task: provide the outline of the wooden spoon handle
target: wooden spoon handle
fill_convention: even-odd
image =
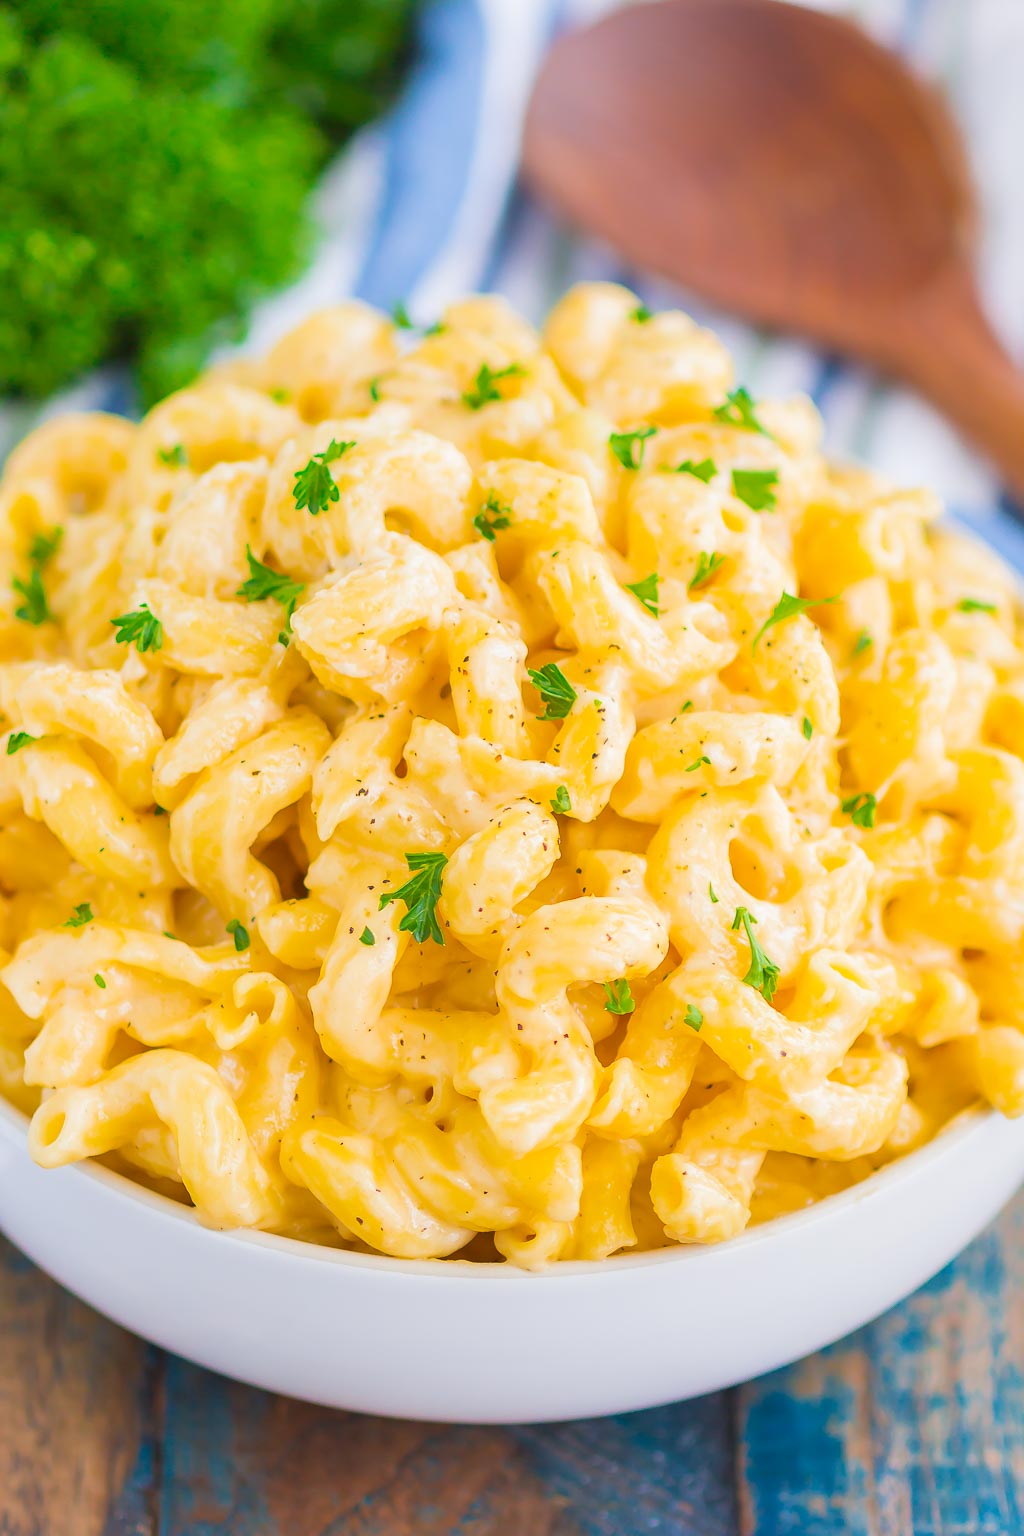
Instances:
[[[912,299],[893,328],[883,361],[903,375],[955,422],[992,460],[1020,505],[1018,515],[1024,520],[1024,376],[1007,354],[981,309],[972,272],[965,266],[952,265]]]

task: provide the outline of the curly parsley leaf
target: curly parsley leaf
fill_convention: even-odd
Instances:
[[[638,470],[642,464],[647,439],[656,434],[657,429],[654,425],[631,432],[610,434],[608,441],[610,450],[619,463],[627,470]]]
[[[29,550],[29,560],[31,565],[43,569],[52,559],[56,554],[63,540],[64,530],[62,526],[56,526],[49,531],[36,534],[32,539]]]
[[[551,810],[556,814],[568,814],[571,809],[571,802],[568,790],[565,785],[559,785],[550,803]]]
[[[713,417],[718,421],[728,425],[755,432],[769,437],[773,436],[758,419],[756,403],[745,387],[741,386],[727,393],[725,401],[713,410]]]
[[[508,528],[511,524],[510,509],[501,502],[495,493],[491,492],[481,508],[473,519],[473,526],[479,535],[491,543],[495,542],[496,532]]]
[[[423,944],[430,938],[439,945],[444,945],[444,939],[436,914],[436,905],[441,893],[442,872],[448,861],[443,853],[426,852],[422,853],[406,853],[404,857],[411,874],[410,880],[394,891],[382,893],[379,902],[379,909],[383,909],[389,902],[402,901],[408,910],[398,925],[400,929],[411,933],[416,942]]]
[[[605,1010],[616,1015],[626,1015],[631,1013],[635,1010],[636,1004],[631,992],[628,980],[623,978],[610,982],[605,982],[604,989],[606,997]]]
[[[538,717],[542,721],[563,719],[567,717],[578,696],[575,690],[566,678],[558,665],[554,663],[549,663],[539,669],[528,669],[529,678],[545,703],[545,712]]]
[[[284,605],[289,623],[299,598],[305,590],[305,584],[294,580],[262,563],[252,553],[251,548],[247,544],[246,553],[250,576],[236,591],[236,595],[242,597],[248,602],[272,599]]]
[[[694,574],[688,583],[688,591],[696,590],[707,583],[724,563],[726,557],[713,552],[709,554],[700,552]]]
[[[250,935],[245,926],[238,919],[232,919],[226,926],[227,933],[232,937],[236,952],[243,952],[250,947]]]
[[[737,907],[731,928],[737,932],[742,924],[750,947],[751,959],[749,968],[742,981],[759,991],[767,1002],[771,1002],[776,990],[780,972],[779,967],[771,961],[762,949],[754,935],[752,926],[757,920],[744,906]]]
[[[752,649],[755,649],[762,636],[771,628],[807,611],[810,607],[836,602],[836,596],[819,599],[803,599],[784,592],[772,612],[759,629],[752,643]]]
[[[733,469],[731,473],[732,488],[735,495],[752,510],[757,512],[774,510],[777,504],[775,489],[778,483],[778,472],[774,470],[743,470]]]
[[[296,472],[294,477],[293,496],[297,509],[307,509],[314,517],[326,509],[330,503],[339,501],[340,493],[328,467],[356,444],[352,441],[337,441],[332,439],[327,448],[320,453],[313,455],[304,467]]]
[[[85,925],[94,919],[94,915],[90,904],[86,902],[75,906],[72,915],[62,926],[72,928],[77,928]]]
[[[17,731],[11,733],[7,740],[6,755],[13,755],[29,744],[39,739],[39,738],[24,731]]]
[[[149,651],[154,652],[160,649],[163,643],[163,628],[160,620],[152,612],[144,601],[138,609],[119,616],[110,621],[117,631],[114,639],[117,644],[135,644],[137,651],[141,653]]]
[[[877,799],[873,793],[860,793],[843,799],[841,803],[842,812],[849,815],[853,824],[863,828],[874,828],[877,805]]]
[[[489,402],[500,401],[503,397],[496,384],[501,380],[522,375],[526,371],[521,364],[513,363],[502,369],[493,370],[486,364],[481,364],[470,389],[462,393],[462,401],[469,409],[478,410]]]
[[[659,614],[658,588],[661,579],[657,573],[652,573],[635,584],[626,584],[626,589],[635,595],[648,612],[657,618]]]
[[[53,621],[53,616],[49,608],[46,592],[39,565],[33,565],[27,580],[17,577],[12,578],[12,590],[23,600],[14,608],[14,616],[19,620],[37,626]]]

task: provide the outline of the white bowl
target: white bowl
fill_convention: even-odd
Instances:
[[[42,1171],[27,1156],[25,1117],[0,1102],[0,1228],[47,1272],[91,1305],[135,1333],[204,1366],[254,1385],[334,1407],[411,1418],[486,1423],[563,1419],[645,1408],[727,1387],[813,1351],[872,1319],[935,1273],[993,1217],[1024,1176],[1024,1124],[976,1111],[931,1144],[846,1192],[717,1247],[676,1249],[594,1263],[565,1263],[543,1274],[457,1261],[404,1261],[329,1250],[268,1235],[209,1231],[191,1212],[97,1165]]]

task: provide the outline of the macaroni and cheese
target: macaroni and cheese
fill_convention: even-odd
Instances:
[[[0,1088],[30,1115],[31,1154],[47,1168],[92,1156],[197,1209],[203,1220],[408,1257],[500,1257],[531,1267],[677,1243],[713,1242],[842,1189],[926,1141],[978,1099],[1016,1116],[1024,1104],[1024,651],[1013,575],[993,556],[938,525],[935,500],[824,460],[810,402],[754,400],[715,338],[678,312],[652,314],[626,289],[597,283],[569,292],[538,335],[496,298],[469,298],[421,334],[352,302],[313,317],[262,359],[220,367],[134,424],[100,414],[51,420],[14,451],[0,486],[0,891]]]

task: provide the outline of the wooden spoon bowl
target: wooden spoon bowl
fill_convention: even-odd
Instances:
[[[756,322],[801,332],[912,381],[992,455],[1015,491],[1024,496],[1024,383],[983,317],[972,276],[976,203],[956,129],[939,96],[854,24],[780,0],[656,0],[626,8],[556,42],[539,77],[527,118],[523,154],[528,183],[574,222],[609,241],[632,262],[660,273]]]

